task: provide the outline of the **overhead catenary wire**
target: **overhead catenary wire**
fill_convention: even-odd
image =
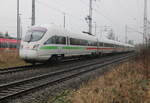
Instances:
[[[87,7],[89,4],[83,0],[81,0],[79,1]]]
[[[44,7],[48,8],[57,12],[63,15],[62,16],[63,16],[63,24],[61,26],[63,26],[64,27],[65,26],[65,28],[67,29],[66,26],[67,26],[67,23],[66,23],[67,20],[66,20],[66,18],[68,18],[69,17],[69,19],[72,19],[71,22],[68,23],[74,22],[74,23],[80,23],[81,24],[82,21],[82,25],[84,25],[84,29],[87,29],[86,22],[83,18],[81,18],[81,16],[77,17],[76,15],[73,15],[71,13],[68,13],[68,12],[61,10],[59,8],[57,8],[52,5],[52,6],[47,3],[44,2],[39,0],[37,0],[37,2],[36,3],[38,3],[40,5],[44,6]],[[73,29],[71,25],[69,26],[70,30],[74,29],[75,30],[76,27],[74,27]],[[64,17],[64,14],[65,14],[65,17]],[[64,21],[64,18],[65,18],[65,21]],[[77,22],[77,21],[80,21],[80,22]],[[65,23],[65,24],[64,23]],[[71,28],[72,28],[72,29]]]
[[[96,7],[92,9],[96,12],[94,13],[96,13],[101,16],[102,16],[114,26],[118,26],[115,24],[119,24],[113,21],[107,16],[106,16],[100,11],[102,9],[100,8],[96,3],[94,7]],[[85,6],[86,4],[86,2],[84,0],[79,0],[83,3],[84,3]],[[136,32],[141,34],[141,32],[137,31]],[[120,6],[123,8],[124,10],[124,6]],[[96,9],[101,9],[99,10]],[[88,6],[88,5],[87,4],[87,6]]]
[[[73,18],[77,20],[79,20],[83,22],[84,20],[78,17],[76,17],[76,16],[66,12],[67,11],[63,11],[59,9],[54,7],[55,6],[50,6],[50,5],[45,3],[38,0],[37,0],[37,4],[38,3],[41,5],[45,6],[50,9],[52,9],[58,12],[59,13],[63,14],[63,16],[65,12],[65,15],[71,16]]]
[[[39,0],[36,0],[38,4],[45,6],[58,12],[62,14],[66,13],[64,14],[66,14],[67,17],[67,15],[72,17],[73,18],[77,20],[79,20],[85,23],[85,20],[82,18],[76,17],[76,16],[61,10],[53,6],[50,6],[50,5]],[[104,18],[112,24],[115,24],[111,21],[113,20],[111,20],[106,16],[96,9],[93,9],[96,13]],[[88,7],[88,3],[84,2],[86,1],[80,0],[80,3],[81,1],[84,5]]]
[[[101,16],[112,24],[116,24],[115,23],[102,13],[98,10],[94,8],[93,9],[97,14]],[[84,0],[80,0],[80,2],[84,4],[86,6],[88,6],[88,2],[87,4]],[[98,5],[97,6],[98,8]]]
[[[136,0],[137,7],[138,13],[143,11],[141,9],[139,6],[140,2],[139,4],[139,0]]]
[[[136,32],[142,35],[143,35],[143,32],[137,30],[131,27],[127,26],[128,30],[128,32],[132,32]],[[129,30],[130,28],[130,31]]]

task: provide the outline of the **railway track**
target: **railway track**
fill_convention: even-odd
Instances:
[[[10,73],[17,72],[21,71],[19,72],[24,71],[31,68],[35,67],[35,65],[29,65],[27,66],[22,66],[9,68],[0,69],[0,75]],[[37,65],[37,67],[40,66],[42,65]]]
[[[0,69],[0,75],[12,74],[13,73],[22,72],[27,71],[33,69],[33,70],[38,69],[43,69],[44,66],[45,68],[45,64],[36,64],[38,65],[33,65],[21,66],[17,67],[7,68]],[[63,66],[65,62],[67,64],[80,61],[83,59],[76,58],[74,59],[68,59],[64,61],[60,62],[62,63],[56,64],[57,66],[63,64]],[[51,64],[48,66],[55,66],[55,64]]]
[[[36,66],[32,68],[24,68],[22,71],[22,69],[20,70],[18,69],[14,71],[13,69],[11,72],[11,70],[7,72],[7,71],[4,73],[0,74],[0,83],[1,85],[4,84],[19,80],[21,80],[27,78],[35,77],[41,75],[52,72],[54,71],[67,69],[75,66],[78,65],[88,64],[94,62],[99,61],[99,63],[106,61],[108,59],[120,56],[121,55],[123,56],[128,54],[120,54],[118,55],[110,55],[112,56],[108,55],[103,57],[97,58],[91,58],[85,59],[87,58],[80,59],[69,61],[64,63],[64,62],[52,65],[46,65],[38,66],[38,67]]]
[[[23,66],[8,68],[0,69],[0,75],[11,74],[13,73],[27,71],[33,69],[42,69],[40,68],[45,67],[45,64],[36,64],[38,65],[33,65]],[[81,59],[77,58],[75,59],[69,59],[61,62],[59,65],[66,63],[70,63],[73,62],[80,60]],[[55,66],[55,64],[51,64],[48,66]]]
[[[87,73],[91,71],[93,71],[102,67],[104,67],[111,64],[121,62],[127,59],[132,56],[132,54],[128,55],[123,55],[116,57],[107,59],[104,61],[100,63],[99,61],[88,63],[90,64],[85,64],[77,66],[67,69],[62,70],[58,70],[58,71],[45,74],[34,77],[29,78],[13,82],[1,85],[0,86],[0,102],[5,100],[10,99],[14,97],[28,93],[32,91],[43,87],[48,86],[57,85],[55,84],[60,83],[71,79],[81,75]]]

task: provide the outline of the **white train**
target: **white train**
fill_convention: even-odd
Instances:
[[[66,30],[56,26],[52,25],[48,26],[34,26],[30,28],[27,32],[27,33],[21,42],[20,51],[20,57],[24,60],[31,63],[36,62],[46,61],[61,58],[68,56],[85,55],[97,55],[107,53],[112,53],[127,52],[132,51],[134,50],[134,46],[111,40],[105,39],[100,39],[94,36],[93,36],[86,34],[79,34],[71,33]]]

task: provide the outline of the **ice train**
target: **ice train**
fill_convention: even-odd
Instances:
[[[98,55],[108,53],[112,53],[129,52],[134,50],[134,46],[132,45],[126,44],[119,42],[111,40],[105,39],[99,39],[98,37],[82,33],[80,34],[76,33],[72,33],[60,27],[52,25],[46,26],[39,25],[41,26],[36,25],[38,26],[33,26],[28,30],[26,34],[23,38],[21,42],[19,53],[20,53],[20,57],[24,60],[31,63],[40,62],[51,60],[56,60],[59,58],[61,58],[71,56],[90,55]]]

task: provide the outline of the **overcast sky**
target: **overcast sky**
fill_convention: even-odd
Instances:
[[[135,41],[136,43],[138,42],[142,42],[142,35],[135,32],[133,32],[133,29],[138,31],[142,31],[143,21],[143,10],[144,0],[97,0],[96,2],[93,0],[93,22],[96,22],[98,26],[97,29],[97,34],[101,33],[100,32],[101,26],[111,26],[114,30],[115,34],[118,35],[120,40],[124,42],[125,34],[125,27],[126,23],[130,28],[134,28],[128,31],[128,38]],[[66,28],[71,31],[74,32],[80,33],[87,30],[88,26],[84,18],[88,15],[88,8],[89,0],[36,0],[36,24],[48,24],[52,23],[61,26],[63,25],[63,12],[67,13],[66,14]],[[16,36],[16,7],[17,3],[15,2],[18,0],[0,0],[0,32],[4,32],[8,31],[12,36]],[[31,23],[31,1],[33,0],[20,0],[20,11],[22,22],[23,32],[24,34],[27,29]],[[150,9],[150,4],[149,0],[148,1],[148,9],[149,11]],[[150,19],[150,14],[148,14],[148,18]]]

